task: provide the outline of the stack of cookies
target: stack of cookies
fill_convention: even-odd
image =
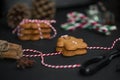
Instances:
[[[86,47],[87,49],[87,44],[82,40],[84,39],[78,39],[74,37],[66,35],[64,35],[59,38],[58,39],[56,51],[61,52],[63,52],[61,53],[65,56],[69,56],[82,55],[87,53]]]
[[[18,31],[18,36],[20,40],[33,40],[46,39],[50,39],[51,35],[51,30],[52,32],[51,27],[51,26],[49,22],[44,21],[30,20],[24,20],[24,21],[20,23]]]

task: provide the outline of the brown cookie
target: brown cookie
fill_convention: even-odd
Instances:
[[[51,31],[52,31],[50,26],[52,26],[50,24],[44,21],[45,22],[40,21],[42,22],[31,20],[27,20],[29,21],[25,21],[23,22],[19,25],[18,36],[21,40],[34,40],[45,39],[49,39],[51,36]]]
[[[40,24],[41,29],[47,29],[51,27],[47,24],[42,22]]]
[[[23,23],[25,24],[20,24],[19,27],[24,29],[28,29],[31,28],[31,23]]]
[[[86,47],[87,49],[87,45],[83,40],[83,39],[76,38],[71,36],[65,35],[63,36],[62,36],[59,38],[58,39],[56,51],[61,51],[62,52],[64,56],[72,56],[84,54],[87,52]]]
[[[18,32],[21,34],[40,34],[40,32],[45,33],[50,33],[51,31],[50,27],[49,29],[41,29],[41,31],[37,29],[22,29]]]
[[[21,40],[30,40],[31,36],[32,35],[21,35],[17,37]]]
[[[20,38],[18,39],[25,40],[34,40],[45,39],[49,39],[51,35],[49,34],[42,34],[40,37],[40,34],[34,34],[28,35],[29,34],[25,35],[17,36]]]
[[[40,39],[40,35],[38,34],[34,34],[36,35],[30,35],[30,40],[39,40]]]
[[[83,55],[87,53],[87,50],[85,49],[81,49],[73,50],[69,50],[63,49],[63,53],[64,51],[63,55],[66,56],[72,56],[79,55]]]
[[[33,29],[38,29],[39,26],[41,29],[49,29],[51,27],[47,24],[42,22],[40,23],[30,22],[28,22],[26,23],[18,25],[20,26],[20,28],[28,29],[32,28]]]

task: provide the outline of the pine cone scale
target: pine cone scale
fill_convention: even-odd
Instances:
[[[45,0],[34,0],[33,3],[32,7],[33,5],[32,13],[33,18],[37,19],[35,18],[40,19],[53,19],[54,18],[55,10],[56,10],[55,7],[55,3],[53,1]]]
[[[31,16],[31,14],[29,13],[31,13],[27,5],[18,3],[19,4],[16,4],[12,7],[11,8],[8,12],[7,16],[8,24],[11,28],[13,28],[17,27],[17,26],[22,20],[22,19],[26,18],[30,18]]]

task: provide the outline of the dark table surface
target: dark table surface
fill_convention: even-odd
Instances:
[[[37,58],[33,58],[35,59],[37,63],[35,64],[33,68],[21,70],[18,70],[16,67],[16,62],[15,60],[11,60],[1,59],[0,62],[0,80],[120,80],[120,72],[116,72],[116,65],[119,61],[120,63],[120,58],[118,58],[114,60],[106,67],[101,70],[95,74],[91,76],[83,76],[79,74],[79,68],[69,69],[56,69],[48,68],[40,64],[41,59],[39,57]],[[12,31],[13,30],[9,28],[6,23],[1,22],[0,29],[0,39],[9,41],[10,42],[16,43],[22,45],[26,50],[26,48],[35,49],[47,54],[47,53],[54,52],[55,52],[56,44],[58,37],[59,37],[66,34],[77,37],[83,38],[88,45],[89,46],[97,46],[95,45],[102,46],[111,46],[112,42],[117,38],[118,38],[120,34],[119,29],[120,31],[120,26],[119,22],[116,21],[116,24],[118,28],[117,31],[115,31],[109,36],[102,35],[88,30],[78,29],[74,31],[64,31],[64,30],[60,28],[60,24],[66,22],[66,15],[68,12],[75,11],[84,12],[84,10],[86,9],[78,7],[80,8],[71,8],[61,9],[57,10],[56,17],[57,18],[55,18],[57,22],[54,26],[57,30],[58,34],[57,35],[54,39],[48,40],[30,41],[23,41],[19,40],[16,36],[11,33]],[[88,50],[87,54],[82,56],[78,56],[67,58],[60,55],[55,56],[51,57],[46,57],[45,60],[46,63],[58,65],[63,64],[69,64],[82,63],[85,61],[89,59],[105,53],[109,53],[109,51],[101,50]]]

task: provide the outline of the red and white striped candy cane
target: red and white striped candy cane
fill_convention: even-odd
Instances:
[[[38,53],[40,54],[28,55],[25,54],[22,56],[27,57],[41,57],[41,64],[47,67],[52,68],[58,69],[59,68],[74,68],[82,66],[80,64],[66,65],[54,65],[46,64],[44,60],[44,56],[52,56],[56,55],[61,54],[61,52],[51,53],[47,54],[43,54],[42,52],[36,50],[30,49],[23,49],[23,52],[31,52]]]

